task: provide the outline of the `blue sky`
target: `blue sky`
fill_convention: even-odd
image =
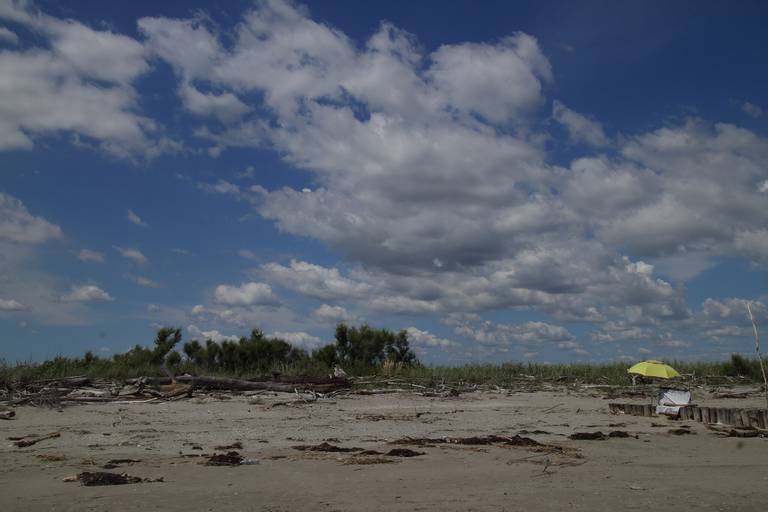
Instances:
[[[150,341],[158,325],[183,326],[185,338],[224,340],[257,328],[311,350],[330,340],[337,321],[407,330],[422,360],[442,365],[473,361],[599,361],[649,358],[716,359],[754,347],[744,301],[751,301],[758,321],[767,325],[768,201],[768,74],[764,65],[766,7],[763,3],[643,2],[291,2],[274,1],[211,4],[187,2],[0,2],[0,356],[10,361],[95,352],[107,356]]]

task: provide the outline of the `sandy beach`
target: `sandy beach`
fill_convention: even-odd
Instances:
[[[564,391],[559,392],[507,393],[476,392],[453,398],[429,398],[408,394],[338,397],[304,405],[272,406],[287,395],[215,396],[176,402],[72,406],[62,410],[27,407],[17,409],[17,419],[0,423],[0,510],[90,511],[205,510],[215,511],[376,510],[652,510],[663,506],[678,510],[764,510],[768,500],[768,438],[722,438],[700,423],[608,414],[607,401],[593,393]],[[530,437],[546,447],[435,444],[406,446],[391,443],[404,437],[429,438],[494,435]],[[163,481],[128,485],[87,487],[67,478],[85,471],[104,471],[103,466],[116,458],[137,461],[117,463],[109,471]],[[323,444],[385,453],[397,446],[424,454],[412,457],[300,451],[294,446]],[[203,465],[209,455],[231,451],[216,447],[242,443],[236,451],[251,463],[230,467]],[[15,447],[8,438],[55,432],[62,434],[26,448]],[[575,432],[627,432],[629,437],[578,441],[567,438]],[[692,434],[674,435],[668,431],[688,425]]]

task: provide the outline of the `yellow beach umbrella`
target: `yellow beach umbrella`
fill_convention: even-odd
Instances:
[[[627,370],[628,373],[635,374],[647,377],[653,377],[667,379],[681,375],[673,368],[659,361],[651,360],[647,360],[636,364]]]

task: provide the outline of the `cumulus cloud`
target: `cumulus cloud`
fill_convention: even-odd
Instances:
[[[268,337],[282,339],[295,346],[308,349],[312,349],[317,348],[322,345],[322,340],[318,337],[309,334],[305,332],[283,332],[277,331],[268,335]]]
[[[290,265],[286,266],[276,263],[268,263],[261,266],[256,272],[283,286],[295,290],[305,295],[321,299],[348,299],[361,297],[370,289],[369,285],[342,276],[338,269],[324,267],[306,262],[291,259]]]
[[[350,322],[354,318],[344,307],[338,306],[332,306],[327,304],[323,304],[312,312],[313,316],[319,320],[325,322],[339,323],[342,322]]]
[[[111,301],[115,300],[108,293],[97,286],[93,285],[83,285],[79,286],[73,286],[68,294],[63,295],[61,299],[66,302],[90,302]]]
[[[13,45],[17,45],[19,41],[18,37],[15,33],[8,29],[4,27],[0,26],[0,42],[4,42]]]
[[[8,194],[0,192],[0,241],[5,241],[26,244],[37,244],[62,237],[62,231],[60,227],[49,222],[45,218],[33,216],[20,200]]]
[[[13,312],[22,311],[28,309],[28,307],[21,303],[13,299],[0,299],[0,312]]]
[[[91,262],[102,263],[105,261],[104,254],[100,252],[87,249],[81,249],[77,255],[79,260],[86,262]]]
[[[146,227],[147,225],[136,213],[129,209],[128,211],[127,209],[127,219],[133,224]]]
[[[142,265],[148,262],[148,260],[143,254],[140,250],[133,248],[124,248],[117,246],[113,246],[120,254],[122,257],[127,259],[137,264]]]
[[[571,141],[585,144],[596,147],[603,147],[610,144],[610,140],[605,134],[601,124],[584,116],[570,109],[556,99],[553,103],[552,115],[555,120],[563,125],[568,131]]]
[[[456,347],[460,344],[445,338],[440,338],[427,331],[421,330],[415,327],[408,327],[406,330],[410,342],[417,346],[433,348],[447,349]]]
[[[526,352],[539,348],[546,344],[552,344],[571,349],[575,340],[574,336],[564,327],[543,322],[533,321],[524,322],[519,324],[500,324],[485,320],[475,314],[452,314],[444,319],[444,323],[452,328],[455,334],[472,340],[483,345],[500,349],[514,348]]]
[[[759,118],[764,114],[764,110],[758,105],[754,104],[750,102],[744,102],[742,105],[742,111],[754,118]]]
[[[0,107],[4,111],[0,127],[0,149],[32,149],[35,137],[62,132],[67,132],[93,140],[104,150],[118,156],[140,153],[150,157],[175,145],[161,138],[152,140],[158,127],[152,120],[137,113],[137,95],[132,82],[150,69],[143,45],[134,39],[105,30],[96,30],[77,21],[59,19],[33,10],[23,3],[7,3],[0,12],[0,17],[26,26],[39,36],[39,45],[0,53],[0,75],[6,78],[0,84]]]
[[[132,278],[136,284],[143,287],[150,288],[161,288],[162,285],[150,279],[141,276],[137,276]]]
[[[211,192],[228,195],[238,196],[241,191],[239,186],[228,181],[221,179],[213,184],[203,183],[199,185],[201,189]]]
[[[245,249],[242,249],[238,251],[238,255],[241,257],[245,259],[252,260],[258,260],[259,258],[258,254],[253,251]]]
[[[214,299],[216,303],[229,306],[238,307],[272,305],[277,305],[279,302],[269,285],[264,283],[250,282],[243,283],[239,286],[225,285],[218,285],[215,290],[214,295]]]
[[[187,325],[186,331],[187,337],[200,341],[204,341],[211,340],[216,343],[221,343],[225,341],[238,341],[240,336],[232,335],[225,335],[214,329],[205,331],[202,330],[193,324]]]

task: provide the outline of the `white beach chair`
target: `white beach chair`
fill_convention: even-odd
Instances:
[[[663,414],[671,416],[678,416],[679,414],[680,408],[691,404],[691,392],[687,390],[681,390],[665,388],[661,388],[659,392],[656,410],[656,414]]]

